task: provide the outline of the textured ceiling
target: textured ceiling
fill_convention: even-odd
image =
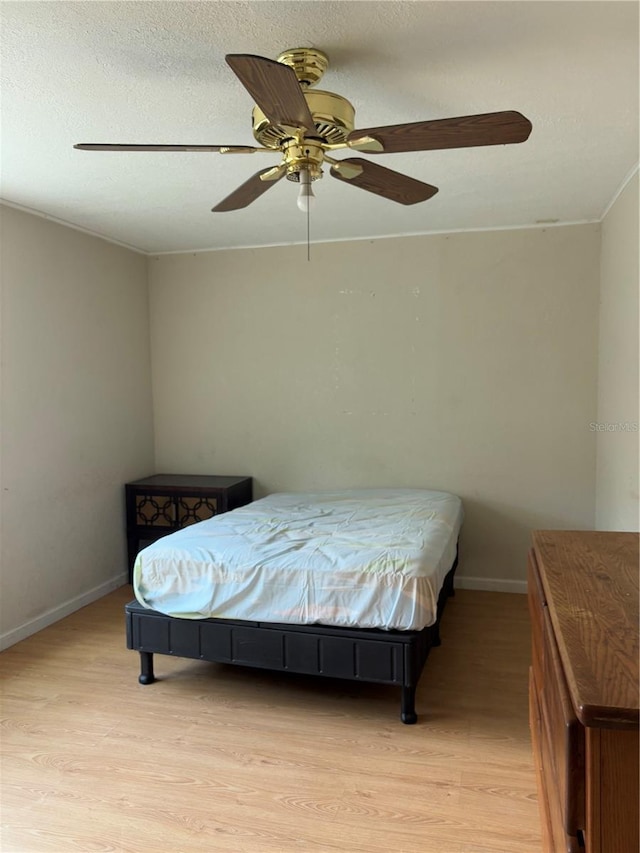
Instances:
[[[329,54],[331,64],[320,87],[344,95],[356,106],[356,127],[363,127],[515,109],[534,123],[530,140],[519,145],[371,156],[374,161],[440,187],[440,192],[431,200],[408,208],[326,177],[314,185],[317,198],[311,221],[311,240],[347,239],[447,230],[524,226],[547,221],[597,221],[638,158],[638,4],[634,2],[454,2],[371,2],[350,0],[307,2],[102,2],[2,2],[2,196],[7,202],[37,211],[148,252],[173,251],[305,242],[307,218],[295,207],[296,187],[284,179],[244,211],[214,215],[209,209],[257,170],[277,161],[277,155],[229,156],[195,153],[97,153],[72,150],[75,142],[198,144],[251,144],[251,98],[223,60],[226,53],[252,53],[274,58],[285,48],[312,44]]]

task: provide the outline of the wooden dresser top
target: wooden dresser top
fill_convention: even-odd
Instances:
[[[570,693],[577,716],[584,725],[612,728],[637,728],[639,719],[639,533],[583,531],[534,531],[533,548]]]

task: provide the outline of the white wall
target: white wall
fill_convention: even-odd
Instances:
[[[123,482],[153,472],[153,451],[146,257],[26,213],[2,207],[2,508],[0,641],[7,646],[125,581]]]
[[[596,523],[598,529],[638,531],[640,506],[638,485],[639,359],[639,182],[637,171],[609,210],[602,223],[598,404],[596,427],[597,431],[597,478]]]
[[[164,256],[150,259],[152,354],[157,471],[254,475],[257,496],[273,491],[362,486],[413,486],[449,490],[462,496],[467,512],[460,573],[490,585],[494,579],[507,580],[503,588],[522,588],[531,528],[588,528],[594,525],[596,435],[588,428],[596,413],[597,337],[600,226],[587,225],[313,245],[310,264],[303,246]]]

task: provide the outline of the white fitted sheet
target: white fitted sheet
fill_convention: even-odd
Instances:
[[[447,492],[415,489],[378,489],[306,493],[278,493],[163,537],[139,553],[134,566],[135,597],[143,606],[172,616],[195,619],[211,617],[263,622],[409,630],[419,630],[435,622],[438,596],[445,576],[454,561],[463,512],[461,499]]]

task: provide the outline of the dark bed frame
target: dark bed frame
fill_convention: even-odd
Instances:
[[[146,685],[154,682],[153,655],[160,654],[290,672],[401,686],[401,721],[406,724],[416,723],[415,699],[416,687],[431,648],[440,645],[440,623],[447,599],[454,594],[453,580],[458,561],[457,557],[445,578],[438,600],[436,623],[420,631],[406,631],[344,628],[319,625],[297,625],[218,619],[214,618],[195,620],[172,617],[144,608],[135,600],[126,605],[127,648],[140,652],[141,671],[139,682]]]

